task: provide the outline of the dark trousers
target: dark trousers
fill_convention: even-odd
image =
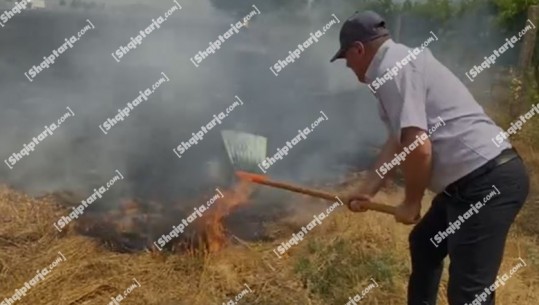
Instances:
[[[409,238],[412,266],[408,289],[408,305],[435,305],[445,256],[449,255],[450,260],[448,289],[447,293],[449,305],[463,305],[471,302],[495,282],[502,259],[508,230],[525,201],[529,191],[529,178],[522,160],[518,157],[496,167],[484,170],[479,176],[463,183],[459,180],[435,197],[429,210],[411,232]],[[464,220],[459,229],[450,234],[445,233],[450,224],[455,228],[455,221],[459,219]],[[481,301],[481,305],[495,305],[494,293],[490,293],[486,302]],[[470,214],[471,204],[485,201],[483,206]],[[462,216],[468,212],[466,219]],[[499,192],[494,194],[495,187]]]

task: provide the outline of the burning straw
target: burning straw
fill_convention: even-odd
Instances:
[[[186,203],[176,204],[171,207],[165,208],[162,204],[155,202],[146,203],[131,199],[121,202],[119,209],[110,211],[89,212],[84,214],[76,223],[75,230],[84,235],[90,236],[99,239],[106,248],[118,252],[157,251],[154,243],[159,237],[169,233],[186,215]],[[222,192],[223,197],[219,199],[191,224],[178,237],[174,238],[161,249],[177,253],[214,252],[218,251],[225,247],[230,236],[223,222],[232,212],[240,206],[247,204],[252,191],[248,182],[241,181],[231,188]]]

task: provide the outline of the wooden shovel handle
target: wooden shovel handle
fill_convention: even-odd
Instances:
[[[313,189],[303,187],[283,182],[269,180],[266,176],[262,175],[256,174],[240,171],[236,172],[236,173],[239,178],[255,183],[269,186],[290,191],[307,195],[318,198],[324,199],[332,202],[339,201],[344,204],[341,200],[337,194],[329,193],[324,191]],[[366,202],[363,206],[368,209],[392,215],[396,214],[395,213],[395,207],[384,204],[372,202]]]

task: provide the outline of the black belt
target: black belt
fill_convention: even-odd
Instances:
[[[459,187],[469,183],[470,181],[475,179],[489,172],[495,168],[508,162],[516,158],[520,158],[520,157],[516,150],[512,148],[503,150],[497,157],[490,160],[485,164],[468,174],[447,186],[444,192],[452,193],[452,191]]]

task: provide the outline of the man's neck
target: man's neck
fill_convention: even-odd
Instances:
[[[368,82],[369,76],[369,70],[372,69],[373,61],[375,61],[378,53],[383,46],[385,44],[390,41],[392,39],[388,36],[382,39],[375,41],[370,45],[366,48],[366,55],[369,63],[364,74],[365,75],[364,80],[361,81],[365,83]]]

